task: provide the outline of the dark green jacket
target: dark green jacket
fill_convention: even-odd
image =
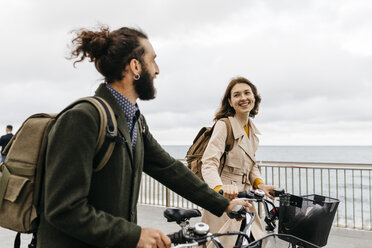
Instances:
[[[145,121],[143,126],[144,134],[138,133],[135,152],[132,149],[126,119],[120,107],[105,85],[101,84],[95,95],[102,97],[111,105],[117,118],[119,134],[126,139],[126,144],[117,144],[110,159],[104,168],[98,172],[93,172],[93,161],[95,146],[99,130],[99,116],[97,110],[88,103],[81,103],[65,113],[59,118],[49,134],[46,161],[44,192],[44,208],[38,233],[38,247],[45,248],[74,248],[97,247],[136,247],[142,228],[136,224],[137,218],[137,212],[136,208],[142,172],[143,171],[177,193],[217,215],[221,215],[227,206],[229,201],[212,190],[181,163],[173,158],[166,152],[162,148],[152,136]]]

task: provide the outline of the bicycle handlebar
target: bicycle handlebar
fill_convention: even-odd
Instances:
[[[171,240],[173,244],[180,244],[176,247],[183,247],[182,244],[188,244],[192,243],[197,246],[205,243],[211,238],[223,235],[247,235],[244,233],[236,232],[232,232],[221,234],[208,234],[209,230],[209,226],[204,223],[199,223],[192,227],[182,228],[180,231],[167,235]],[[238,192],[238,198],[245,199],[243,200],[262,202],[265,204],[265,208],[267,215],[274,210],[268,211],[267,205],[270,204],[274,207],[273,203],[265,199],[265,192],[261,190],[255,190]],[[231,218],[244,218],[246,214],[250,214],[252,221],[255,214],[247,212],[244,206],[240,205],[236,205],[231,212],[226,214]],[[188,213],[190,210],[186,212],[182,211],[178,212],[178,215],[182,216],[188,219],[194,216]],[[279,189],[272,192],[269,192],[274,196],[279,196],[284,193],[284,190]],[[273,218],[265,218],[265,221],[268,225],[273,222],[275,217],[269,215]],[[166,216],[168,221],[173,220],[174,219]],[[167,213],[173,216],[177,213]],[[223,194],[222,189],[218,193]],[[203,226],[201,224],[202,224],[207,225]]]
[[[255,190],[238,192],[238,198],[244,199],[244,200],[260,202],[264,203],[265,217],[264,221],[267,224],[266,229],[268,231],[274,231],[276,227],[275,221],[278,219],[278,213],[279,209],[270,201],[265,199],[265,192],[261,190],[257,189]],[[231,212],[227,214],[230,218],[241,218],[245,216],[246,212],[245,208],[241,205],[236,205]],[[271,196],[278,197],[284,195],[285,193],[284,189],[277,188],[269,192]],[[223,194],[222,189],[218,193]]]
[[[259,189],[254,189],[256,190],[244,191],[239,191],[237,197],[240,198],[247,198],[247,200],[252,200],[261,201],[264,199],[265,193],[264,191]],[[268,193],[274,197],[278,197],[281,196],[285,194],[285,190],[280,188],[276,188]],[[222,189],[218,192],[222,195],[223,195],[223,191]]]

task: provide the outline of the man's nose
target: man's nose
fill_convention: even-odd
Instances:
[[[158,63],[155,63],[154,68],[154,73],[157,75],[160,73],[159,68],[157,64]]]

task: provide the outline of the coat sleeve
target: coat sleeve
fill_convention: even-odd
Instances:
[[[44,213],[46,221],[62,232],[83,242],[99,247],[135,247],[140,235],[141,229],[139,226],[124,219],[99,210],[88,202],[88,198],[93,170],[93,159],[95,146],[98,134],[98,125],[99,121],[98,112],[89,103],[83,103],[66,112],[61,116],[53,127],[49,135],[46,159],[44,206]],[[79,107],[85,104],[85,108]]]
[[[254,160],[254,163],[250,171],[249,175],[249,179],[252,186],[254,186],[256,180],[263,182],[263,181],[260,170],[259,169],[256,160]],[[255,143],[255,146],[253,146],[257,149],[259,143],[259,139],[256,134],[260,134],[260,132],[254,124],[253,121],[250,120],[250,126],[252,130],[253,134],[253,139]],[[256,152],[256,150],[254,150],[254,155]]]
[[[229,204],[229,200],[225,198],[208,187],[208,185],[202,181],[196,176],[181,162],[170,156],[158,143],[153,137],[149,131],[147,124],[146,125],[146,132],[144,135],[145,148],[144,153],[145,156],[144,161],[144,172],[151,176],[170,189],[185,198],[218,216],[221,216]]]
[[[263,183],[263,180],[261,176],[261,174],[257,165],[257,163],[254,163],[251,170],[249,174],[249,179],[252,186],[253,186],[256,180],[258,179],[262,181]]]
[[[222,121],[217,121],[214,128],[212,135],[202,157],[202,174],[204,181],[208,184],[210,188],[214,189],[217,185],[223,185],[222,181],[219,175],[218,169],[220,165],[220,160],[222,156],[225,149],[226,143],[227,132],[226,128],[226,124]]]

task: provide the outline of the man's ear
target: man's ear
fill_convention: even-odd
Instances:
[[[131,71],[134,75],[140,75],[141,73],[141,63],[136,59],[131,59],[130,64],[129,62],[129,67]]]

